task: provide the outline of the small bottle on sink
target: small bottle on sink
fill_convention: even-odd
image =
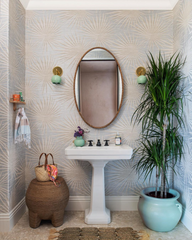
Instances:
[[[117,133],[115,137],[115,145],[118,145],[116,146],[121,145],[121,138],[118,132]]]

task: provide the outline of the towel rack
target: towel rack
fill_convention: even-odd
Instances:
[[[13,101],[12,97],[9,102],[12,103],[13,103],[13,108],[14,112],[16,109],[17,111],[16,104],[27,104],[25,102],[19,101]]]

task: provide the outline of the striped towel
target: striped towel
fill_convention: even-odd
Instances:
[[[29,122],[27,117],[24,111],[24,108],[19,108],[16,116],[15,127],[15,133],[14,140],[15,144],[24,141],[28,148],[31,148],[30,144],[31,142],[31,134]]]

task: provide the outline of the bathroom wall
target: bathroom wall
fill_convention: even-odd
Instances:
[[[13,143],[13,130],[15,118],[15,114],[13,111],[13,105],[8,102],[12,94],[19,91],[19,90],[24,91],[25,69],[25,16],[25,11],[19,1],[19,0],[12,1],[4,0],[0,0],[0,87],[0,131],[0,159],[1,163],[0,174],[0,213],[8,213],[16,206],[25,195],[25,155],[24,146],[22,145],[16,147]]]
[[[0,160],[1,164],[0,173],[0,213],[5,213],[9,211],[8,194],[8,117],[9,113],[8,108],[9,110],[8,94],[9,72],[9,58],[8,49],[9,43],[8,34],[9,28],[8,30],[9,24],[8,26],[9,18],[9,5],[7,0],[0,0],[0,87],[0,143]]]
[[[184,157],[178,165],[178,173],[175,178],[175,182],[174,187],[182,194],[180,199],[185,209],[184,213],[188,212],[188,218],[192,219],[192,151],[191,153],[192,145],[192,114],[191,110],[192,106],[192,94],[191,96],[192,90],[192,0],[180,0],[176,6],[174,10],[173,32],[174,36],[174,51],[180,51],[184,58],[186,56],[186,63],[184,67],[183,72],[186,77],[184,82],[186,98],[184,102],[184,119],[186,124],[186,128],[181,131],[184,139],[185,145],[185,152]]]
[[[9,3],[9,94],[8,98],[12,96],[13,93],[17,93],[22,92],[25,94],[25,10],[19,0],[10,0]],[[14,127],[16,115],[16,112],[13,111],[13,105],[9,103],[9,167],[9,211],[15,207],[25,196],[25,148],[26,148],[24,143],[15,145],[14,142]],[[25,105],[17,105],[17,107],[22,107]]]
[[[86,196],[90,195],[91,174],[91,165],[87,162],[70,161],[65,158],[65,149],[74,139],[73,134],[77,126],[86,127],[90,130],[90,133],[84,135],[86,139],[109,139],[113,141],[117,131],[119,132],[122,137],[123,142],[135,147],[140,129],[137,125],[134,129],[131,123],[131,117],[138,104],[143,91],[144,86],[137,84],[135,71],[138,66],[146,66],[148,50],[156,56],[159,50],[168,57],[173,53],[173,19],[172,11],[26,11],[26,81],[25,86],[26,92],[26,107],[31,126],[32,134],[32,147],[26,151],[26,187],[35,176],[34,169],[38,162],[39,155],[44,152],[53,154],[59,170],[59,175],[64,177],[69,187],[70,195],[77,196]],[[78,113],[73,98],[73,80],[77,64],[84,53],[89,49],[98,46],[105,47],[115,55],[121,67],[124,79],[124,96],[122,109],[114,122],[106,128],[98,130],[91,128],[84,123]],[[105,169],[106,183],[106,194],[110,196],[123,196],[138,195],[139,190],[149,184],[143,181],[142,177],[138,181],[138,176],[132,169],[132,165],[131,161],[124,160],[120,161],[113,161],[107,164]],[[51,84],[52,70],[55,66],[59,66],[63,68],[62,85]]]

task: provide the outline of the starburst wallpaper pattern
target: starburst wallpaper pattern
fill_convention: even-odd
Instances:
[[[1,163],[0,176],[0,213],[5,213],[9,212],[22,200],[25,195],[25,149],[24,145],[18,145],[16,147],[13,143],[13,134],[15,115],[12,104],[9,104],[9,99],[13,93],[17,93],[20,91],[24,92],[25,88],[24,84],[25,80],[25,11],[19,0],[12,1],[0,0],[0,106],[0,159]]]
[[[64,149],[74,140],[73,133],[77,126],[87,127],[91,132],[85,135],[86,139],[108,138],[113,142],[117,131],[121,134],[123,142],[135,147],[140,130],[139,126],[133,128],[131,124],[131,116],[138,104],[143,91],[143,86],[137,84],[135,72],[136,68],[141,65],[146,67],[147,59],[146,55],[150,50],[155,56],[160,49],[165,55],[169,56],[178,49],[188,56],[185,70],[190,77],[186,80],[187,90],[191,92],[192,61],[191,48],[192,6],[190,0],[181,0],[173,11],[29,11],[25,12],[18,0],[14,1],[0,0],[1,5],[0,26],[0,102],[0,147],[1,159],[0,182],[0,213],[8,212],[24,197],[25,191],[30,182],[35,176],[34,168],[37,164],[40,152],[52,152],[58,167],[60,175],[64,177],[69,187],[70,195],[77,196],[90,196],[91,176],[92,172],[90,163],[70,160],[65,159]],[[78,61],[87,50],[99,46],[105,47],[113,53],[119,62],[123,73],[125,91],[122,108],[116,120],[108,127],[100,130],[91,128],[85,124],[77,112],[73,98],[73,78]],[[149,185],[142,178],[138,180],[138,176],[132,169],[132,163],[128,160],[110,162],[106,165],[105,172],[106,192],[107,196],[123,196],[138,195],[140,189]],[[23,90],[27,105],[25,107],[27,115],[31,124],[32,138],[32,148],[25,151],[23,145],[13,146],[13,129],[15,114],[12,110],[12,105],[7,102],[12,92]],[[181,162],[179,167],[181,174],[175,178],[175,185],[183,194],[182,201],[192,214],[192,205],[191,196],[192,192],[191,161],[191,154],[187,152],[185,162]],[[52,69],[58,65],[63,68],[62,85],[51,85]],[[188,129],[183,135],[191,148],[191,122],[192,116],[189,110],[190,104],[186,105]]]
[[[92,168],[89,163],[65,159],[65,149],[74,139],[73,134],[78,125],[88,128],[90,132],[84,135],[86,139],[103,139],[108,138],[113,143],[117,131],[121,134],[123,142],[135,148],[140,129],[139,125],[134,128],[131,124],[131,117],[136,107],[143,92],[144,87],[137,84],[135,71],[138,66],[147,66],[147,59],[146,54],[151,50],[155,56],[160,49],[167,56],[173,53],[173,37],[172,12],[162,11],[26,11],[26,79],[25,83],[26,89],[26,110],[31,124],[32,136],[32,148],[26,150],[26,188],[34,176],[34,168],[37,164],[39,155],[43,152],[52,152],[58,166],[59,174],[65,178],[72,196],[90,196]],[[94,129],[86,125],[81,118],[78,113],[75,106],[73,96],[73,80],[77,64],[85,52],[91,48],[100,46],[105,47],[115,55],[121,67],[124,79],[124,85],[125,91],[122,108],[116,120],[109,126],[103,129]],[[105,171],[106,193],[109,196],[123,196],[138,195],[139,190],[146,185],[141,178],[138,182],[138,176],[132,169],[133,163],[129,160],[121,160],[107,164]],[[63,67],[62,85],[52,85],[51,80],[53,67],[57,65]],[[169,18],[169,24],[167,24]]]
[[[9,73],[8,72],[9,59],[8,56],[8,47],[9,45],[7,36],[8,34],[8,8],[9,10],[8,4],[6,0],[1,0],[0,3],[0,54],[0,106],[1,104],[0,111],[0,140],[0,157],[1,167],[2,165],[0,172],[0,213],[4,213],[9,211],[8,195],[8,142],[8,111],[9,107],[7,98],[8,86]]]
[[[9,1],[9,93],[8,100],[12,94],[22,92],[25,96],[25,11],[19,0]],[[10,104],[9,109],[9,149],[8,147],[9,155],[9,190],[8,194],[9,198],[9,212],[22,200],[25,195],[25,144],[15,145],[13,142],[14,127],[16,112],[14,112],[12,104]]]
[[[180,164],[178,164],[178,170],[179,174],[175,177],[174,182],[174,186],[181,194],[181,201],[187,210],[192,214],[192,151],[191,153],[192,145],[192,114],[191,110],[192,102],[192,94],[191,96],[192,90],[192,0],[180,0],[176,6],[174,10],[174,19],[173,23],[174,35],[174,51],[180,51],[186,59],[186,63],[184,67],[183,72],[186,76],[185,83],[185,91],[186,95],[184,110],[185,116],[186,128],[181,130],[185,143],[186,143],[185,154]]]
[[[22,92],[25,96],[25,11],[19,0],[9,1],[9,93],[8,100],[12,94]],[[14,112],[12,104],[9,104],[9,133],[9,149],[8,147],[9,155],[9,189],[8,193],[9,199],[9,212],[22,200],[25,195],[25,147],[24,143],[15,145],[13,142],[14,132],[14,127],[16,112]]]

